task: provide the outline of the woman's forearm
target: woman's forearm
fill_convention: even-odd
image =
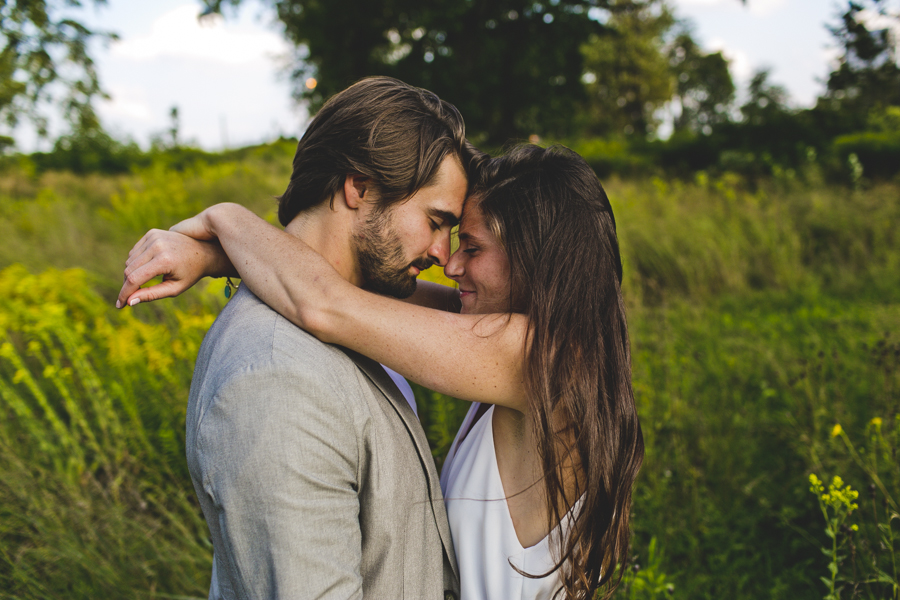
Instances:
[[[407,303],[449,312],[459,312],[461,307],[458,289],[429,281],[424,281],[420,279],[417,283],[416,291],[409,297],[402,300]]]
[[[360,289],[343,278],[328,261],[301,240],[269,224],[238,205],[219,205],[207,215],[209,234],[216,236],[245,283],[266,304],[322,341],[341,345],[366,355],[407,377],[436,391],[463,399],[498,404],[524,411],[526,399],[522,369],[528,320],[522,315],[461,315],[401,302]],[[445,301],[450,296],[445,291],[430,289],[434,296]]]

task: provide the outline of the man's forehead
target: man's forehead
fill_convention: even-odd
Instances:
[[[442,185],[431,185],[414,194],[411,199],[417,202],[423,211],[431,217],[451,221],[456,225],[460,220],[462,215],[464,202],[464,193],[460,199],[460,194],[452,186]]]
[[[448,186],[436,186],[432,188],[432,193],[427,196],[425,210],[434,216],[458,222],[462,217],[465,200],[465,194]]]

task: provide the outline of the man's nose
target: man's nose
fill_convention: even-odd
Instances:
[[[447,265],[450,255],[450,237],[449,232],[440,235],[428,249],[428,256],[435,265],[442,266]]]

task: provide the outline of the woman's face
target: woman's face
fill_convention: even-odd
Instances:
[[[510,277],[508,259],[505,251],[498,240],[487,226],[478,203],[470,200],[466,203],[459,229],[459,248],[451,256],[445,268],[445,274],[458,283],[463,314],[480,314],[506,312],[509,308]]]

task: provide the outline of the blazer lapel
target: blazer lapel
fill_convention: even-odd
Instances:
[[[382,392],[397,412],[412,438],[425,472],[435,518],[444,548],[454,572],[458,578],[458,571],[448,523],[445,511],[434,509],[436,502],[443,506],[443,499],[438,476],[429,444],[419,420],[400,390],[378,362],[346,348],[341,348]]]

